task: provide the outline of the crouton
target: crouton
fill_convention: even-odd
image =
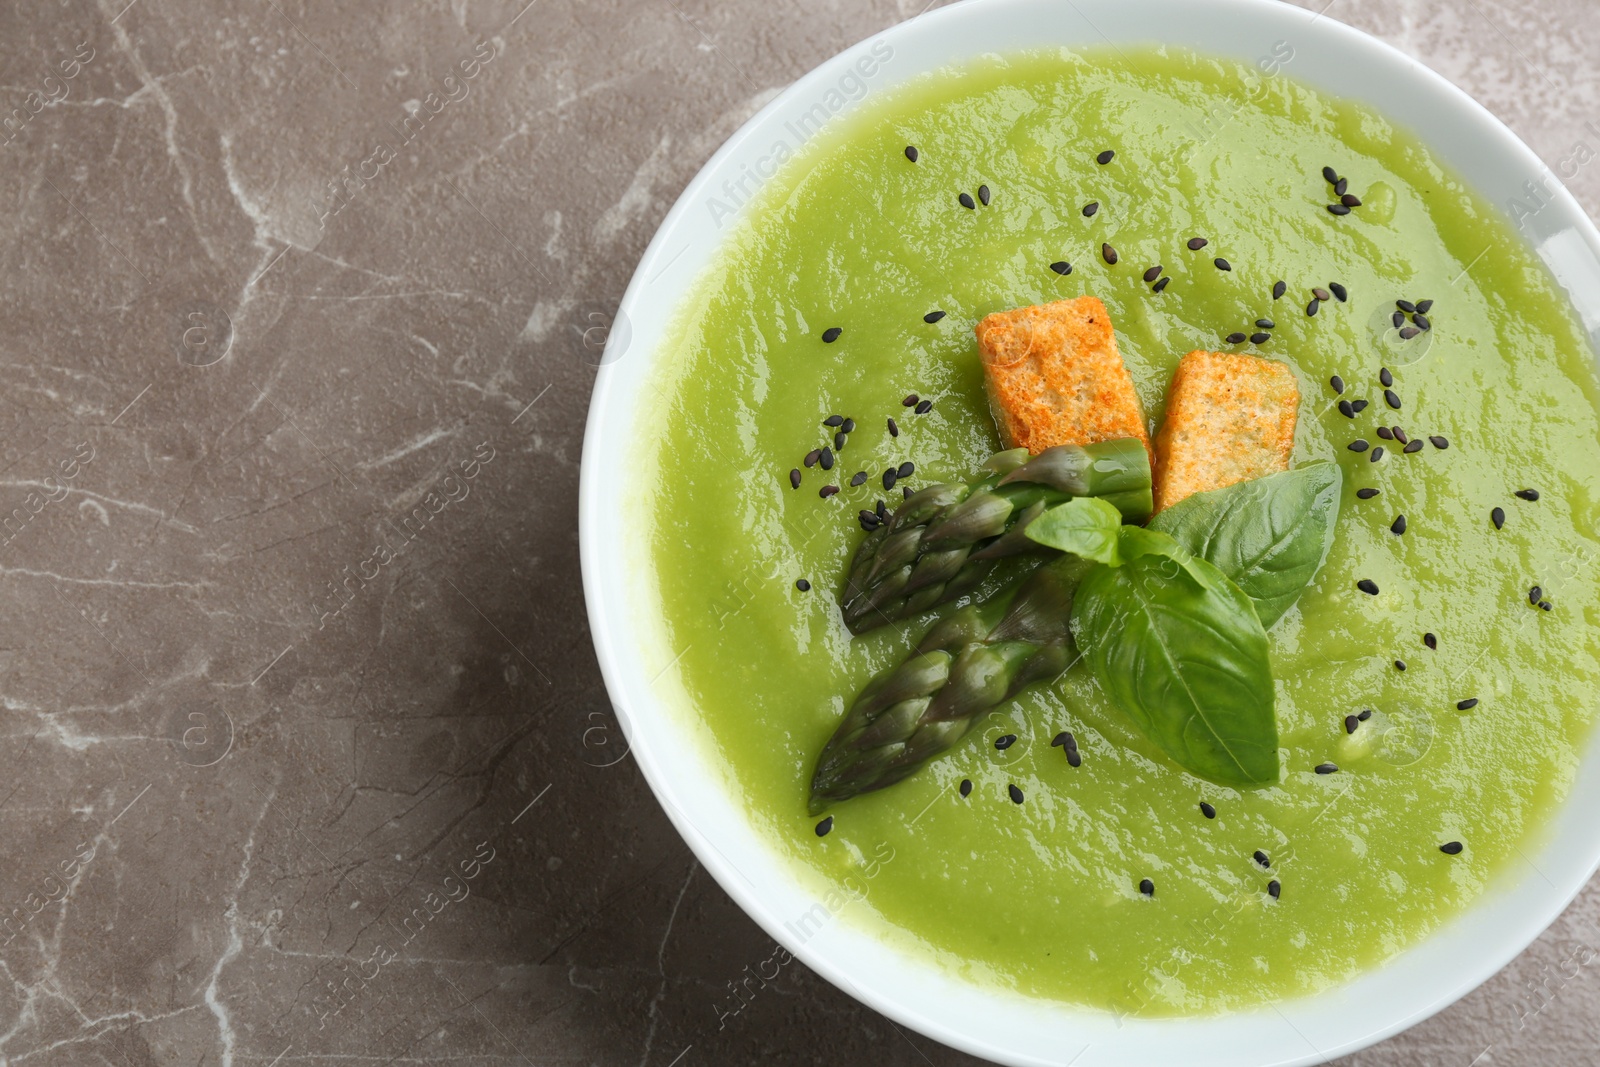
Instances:
[[[1086,296],[989,314],[976,327],[989,404],[1005,448],[1026,447],[1032,455],[1060,444],[1086,445],[1119,438],[1137,438],[1150,450],[1150,438],[1132,380],[1119,355],[1109,315],[1099,298]]]
[[[1181,360],[1170,385],[1164,419],[1155,443],[1154,498],[1156,512],[1198,492],[1212,490],[1288,469],[1293,443],[1299,397],[1297,381],[1287,365],[1246,355],[1194,351]]]

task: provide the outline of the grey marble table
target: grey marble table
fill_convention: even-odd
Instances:
[[[712,4],[704,0],[462,0],[417,4],[288,0],[14,0],[0,8],[0,394],[0,678],[0,1065],[448,1065],[949,1064],[976,1062],[898,1028],[793,963],[731,1015],[730,987],[774,949],[689,855],[623,750],[586,630],[576,542],[576,484],[593,351],[639,255],[676,194],[723,139],[787,83],[841,47],[916,13],[925,1]],[[1583,141],[1600,149],[1599,30],[1591,0],[1333,0],[1329,12],[1418,56],[1491,107],[1559,171]],[[1550,932],[1500,976],[1439,1017],[1346,1062],[1393,1065],[1600,1064],[1600,889],[1592,885]],[[1600,166],[1574,166],[1569,186],[1592,213],[1600,209]]]

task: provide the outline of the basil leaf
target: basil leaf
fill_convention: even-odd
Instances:
[[[1089,497],[1079,497],[1047,510],[1027,525],[1025,531],[1027,537],[1040,544],[1087,559],[1115,566],[1121,561],[1118,555],[1118,533],[1122,524],[1122,514],[1116,506],[1102,499]]]
[[[1101,687],[1140,729],[1184,768],[1197,776],[1231,787],[1253,787],[1277,782],[1279,771],[1275,695],[1265,631],[1251,600],[1214,565],[1194,556],[1163,534],[1128,526],[1123,533],[1123,565],[1094,567],[1076,592],[1071,631]]]
[[[1182,546],[1217,568],[1251,598],[1264,627],[1271,627],[1299,597],[1323,563],[1331,546],[1339,508],[1342,478],[1339,466],[1332,463],[1318,463],[1190,496],[1154,516],[1148,528],[1168,534]]]

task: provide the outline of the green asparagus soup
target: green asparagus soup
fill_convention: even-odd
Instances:
[[[1289,77],[1178,51],[1011,55],[945,71],[879,97],[818,133],[759,190],[680,319],[643,434],[654,585],[665,627],[655,667],[762,834],[819,888],[844,887],[839,920],[867,924],[960,976],[1034,996],[1150,1015],[1214,1012],[1315,992],[1392,957],[1465,909],[1499,877],[1521,877],[1525,853],[1570,786],[1594,716],[1600,426],[1591,351],[1566,299],[1520,238],[1412,136],[1366,108],[1324,96]],[[1191,349],[1252,352],[1290,365],[1301,392],[1294,462],[1331,461],[1343,469],[1332,550],[1306,592],[1268,631],[1280,750],[1276,784],[1228,789],[1185,773],[1135,727],[1081,664],[988,713],[958,746],[901,783],[830,806],[826,825],[806,811],[814,762],[852,700],[874,674],[903,660],[945,608],[853,638],[840,620],[843,575],[878,502],[900,504],[903,488],[968,479],[1000,443],[985,403],[973,325],[988,312],[1087,294],[1104,300],[1147,417],[1157,425],[1173,367]],[[990,597],[1030,562],[1011,560],[973,594]],[[790,926],[804,940],[823,917],[817,911]],[[1073,756],[1051,740],[1071,731]]]

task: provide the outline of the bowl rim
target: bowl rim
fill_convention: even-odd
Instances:
[[[640,697],[633,595],[615,555],[613,456],[619,436],[631,436],[639,391],[659,366],[658,338],[640,330],[641,323],[667,325],[659,311],[640,310],[648,290],[695,245],[676,246],[706,224],[691,219],[759,135],[798,103],[814,99],[881,42],[904,47],[914,34],[954,33],[972,20],[1037,16],[1051,0],[964,0],[894,25],[832,56],[774,96],[721,145],[680,194],[646,249],[619,305],[591,396],[580,471],[579,536],[585,602],[602,676],[634,757],[671,822],[724,891],[783,948],[843,991],[885,1015],[949,1046],[1011,1065],[1067,1062],[1000,1041],[1006,1029],[993,1020],[976,1026],[954,1026],[947,1015],[915,1008],[908,993],[853,981],[844,960],[862,936],[897,954],[873,933],[842,931],[833,923],[826,939],[799,938],[765,891],[717,845],[727,827],[687,813],[677,771],[668,768],[656,748],[670,743],[662,731],[681,726],[667,701]],[[1171,1031],[1168,1047],[1191,1053],[1192,1063],[1212,1062],[1195,1043],[1212,1022],[1252,1018],[1269,1024],[1268,1009],[1288,1025],[1255,1037],[1261,1065],[1317,1064],[1380,1042],[1443,1009],[1497,973],[1556,920],[1600,866],[1600,829],[1584,836],[1590,845],[1581,860],[1547,855],[1568,827],[1583,791],[1600,801],[1600,771],[1582,779],[1582,767],[1600,763],[1600,728],[1591,727],[1589,751],[1568,795],[1541,829],[1539,857],[1558,869],[1555,878],[1531,860],[1514,884],[1497,885],[1399,955],[1328,991],[1232,1013],[1134,1020],[1132,1028]],[[1473,141],[1503,149],[1509,173],[1556,179],[1529,244],[1564,284],[1595,344],[1600,321],[1600,233],[1548,166],[1493,114],[1451,82],[1393,46],[1318,12],[1305,27],[1335,46],[1360,53],[1390,79],[1412,80],[1473,133]],[[1513,924],[1492,927],[1500,936],[1451,968],[1439,981],[1390,1011],[1378,1025],[1353,1024],[1324,1050],[1279,1009],[1332,1001],[1441,939],[1461,937],[1466,916],[1488,912],[1490,896]],[[1065,0],[1106,43],[1172,44],[1239,60],[1248,49],[1218,50],[1167,36],[1108,36],[1100,26],[1123,22],[1113,7],[1142,10],[1148,23],[1165,26],[1176,4],[1217,17],[1276,25],[1309,11],[1273,0]],[[1105,1013],[1078,1005],[1008,1001],[1025,1023],[1086,1023]],[[654,302],[676,306],[702,275],[697,269],[675,284],[676,296]],[[623,365],[622,357],[642,341],[651,344],[641,366]],[[888,78],[889,92],[937,66],[928,66]],[[1095,42],[1043,40],[1036,47],[1092,48]],[[980,1000],[998,991],[945,978]],[[1127,1063],[1163,1043],[1159,1039],[1110,1062]],[[1566,240],[1567,275],[1553,259],[1557,240]],[[1305,78],[1328,95],[1367,98]],[[790,863],[770,851],[748,862]],[[1570,262],[1573,234],[1586,254]],[[875,95],[870,91],[837,113],[844,114]],[[734,231],[725,231],[708,242],[712,250]],[[1462,161],[1438,151],[1462,174]],[[1374,103],[1387,117],[1397,109]],[[701,743],[673,737],[692,749]],[[1579,289],[1567,283],[1576,271]]]

